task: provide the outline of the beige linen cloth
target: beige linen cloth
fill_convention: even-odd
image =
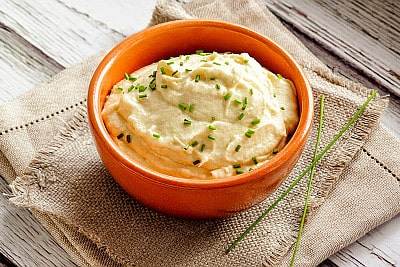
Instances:
[[[100,161],[87,126],[85,99],[89,81],[93,72],[104,53],[100,53],[79,64],[63,71],[49,81],[21,97],[0,107],[0,172],[9,181],[15,195],[10,199],[15,204],[28,207],[80,266],[119,266],[123,265],[148,266],[288,266],[299,226],[306,190],[307,178],[303,179],[285,199],[228,255],[224,251],[288,186],[311,161],[316,137],[316,123],[301,159],[286,182],[269,198],[247,211],[226,219],[193,221],[169,217],[143,207],[121,190],[108,174]],[[311,194],[310,209],[295,266],[315,266],[343,247],[353,242],[367,232],[400,212],[400,155],[391,151],[400,151],[400,142],[379,123],[379,116],[387,104],[387,100],[376,97],[359,119],[318,164]],[[313,87],[317,118],[321,94],[327,96],[321,148],[327,144],[372,92],[358,84],[337,77],[301,44],[271,13],[262,2],[256,0],[222,1],[194,0],[188,3],[164,0],[157,2],[151,25],[171,20],[200,17],[230,21],[247,26],[273,39],[289,51],[305,70]]]

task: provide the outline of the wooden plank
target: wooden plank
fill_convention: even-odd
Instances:
[[[106,25],[81,14],[74,9],[67,6],[61,2],[55,1],[25,0],[21,1],[9,0],[2,0],[1,4],[2,12],[2,21],[5,26],[11,28],[20,36],[28,42],[54,60],[63,67],[68,67],[81,61],[101,50],[110,48],[123,39],[124,35],[109,28]]]
[[[7,201],[7,194],[12,193],[4,179],[0,176],[0,219],[1,223],[0,232],[0,254],[4,255],[9,261],[18,266],[75,266],[69,255],[61,248],[47,231],[29,211],[22,208],[18,208]]]
[[[284,0],[280,1],[266,0],[269,8],[279,17],[295,27],[316,42],[367,76],[374,80],[392,94],[400,96],[400,45],[398,41],[400,33],[400,21],[397,15],[400,11],[400,7],[396,0],[388,1],[373,0],[369,1],[348,1],[344,0],[336,1],[318,1],[314,0],[308,1]]]
[[[354,243],[343,249],[331,257],[330,260],[340,265],[353,266],[395,266],[399,263],[400,255],[399,247],[400,247],[400,234],[394,234],[397,230],[400,223],[400,213],[390,221],[371,231]]]
[[[44,83],[46,81],[52,76],[63,69],[63,67],[16,33],[13,29],[2,24],[0,24],[0,53],[0,103],[8,101],[16,97],[25,91],[29,90],[38,84]]]
[[[88,0],[84,1],[78,0],[61,0],[64,4],[82,14],[86,15],[92,19],[99,22],[112,30],[122,34],[128,36],[147,27],[150,21],[151,17],[156,1],[157,0],[137,1],[133,2],[124,0],[104,0],[100,1],[94,0]]]
[[[126,36],[143,29],[148,25],[156,0],[138,1],[133,4],[128,1],[114,1],[110,0],[98,2],[93,0],[87,1],[68,0],[62,1],[51,1],[47,3],[43,1],[3,1],[1,3],[2,17],[0,27],[0,90],[0,102],[6,102],[44,82],[64,68],[72,65],[103,49],[108,49]],[[110,13],[110,6],[114,7],[114,11]]]

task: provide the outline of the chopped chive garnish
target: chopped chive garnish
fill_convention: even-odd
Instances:
[[[261,121],[258,117],[256,120],[255,118],[252,122],[253,125],[256,125],[260,123]]]
[[[250,91],[250,95],[253,95],[253,89],[251,88],[248,90]]]
[[[201,147],[200,151],[201,149],[201,152],[203,152],[205,148],[205,144],[202,144]]]
[[[185,69],[185,72],[191,72],[193,70],[189,69]]]
[[[124,135],[125,134],[121,133],[117,136],[117,139],[121,139]]]
[[[243,62],[247,64],[249,61],[248,59],[244,59]]]
[[[245,110],[247,108],[247,104],[243,104],[242,109],[243,110]]]
[[[203,51],[205,50],[196,50],[196,52],[195,53],[199,55],[205,52]]]
[[[242,101],[238,99],[234,99],[234,102],[237,104],[241,104],[242,102]]]
[[[285,110],[285,108],[284,107],[280,107],[281,110]]]
[[[255,130],[249,129],[246,131],[250,133],[250,134],[254,134],[255,132]]]
[[[162,89],[166,89],[168,86],[166,84],[162,84],[161,87]]]
[[[216,130],[216,126],[211,124],[211,125],[208,126],[208,128],[212,130]]]
[[[129,92],[131,92],[135,87],[136,86],[132,85],[126,90]]]
[[[160,138],[160,135],[156,133],[155,132],[152,136],[156,138]]]
[[[215,80],[216,78],[215,77],[211,77],[210,80]]]
[[[229,65],[229,61],[228,63],[226,60],[225,65]]]
[[[182,62],[181,61],[179,65],[182,66],[183,66],[184,63]]]
[[[153,90],[157,89],[156,88],[156,85],[152,83],[153,84],[149,84],[149,88]]]
[[[211,118],[212,121],[215,121],[216,119],[215,115],[214,117],[213,115]]]
[[[276,93],[274,91],[273,95],[274,99],[276,97]]]
[[[217,62],[213,62],[214,65],[216,65],[220,66],[221,64]]]
[[[166,73],[163,67],[161,67],[160,70],[162,74],[166,74]]]
[[[149,84],[153,84],[156,80],[156,78],[153,78],[149,83]]]
[[[235,149],[236,153],[237,152],[240,150],[241,146],[242,145],[237,145]]]
[[[241,165],[239,164],[233,164],[233,168],[241,168]]]
[[[197,146],[199,143],[198,141],[194,141],[191,145],[193,147]]]
[[[245,115],[242,111],[242,114],[241,112],[237,118],[238,120],[242,120]]]
[[[214,137],[216,136],[211,135],[208,135],[208,139],[213,140],[217,139]]]
[[[239,169],[237,171],[236,169],[236,174],[242,174],[245,172],[243,170]]]
[[[254,157],[256,156],[252,157],[252,159],[254,163],[254,164],[258,164],[258,161],[256,157]]]
[[[272,153],[275,154],[279,153],[278,152],[278,149],[274,149]]]
[[[224,95],[224,99],[226,102],[229,98],[230,100],[231,95],[232,94],[228,93]]]
[[[188,150],[190,146],[189,144],[186,144],[184,148],[186,150]]]
[[[215,85],[216,89],[220,89],[220,87],[221,89],[220,84],[217,84]]]
[[[156,76],[157,71],[153,71],[152,75],[151,76],[155,78]]]
[[[183,124],[187,126],[191,125],[191,121],[190,120],[184,119],[184,120]]]
[[[140,93],[145,91],[147,88],[147,87],[142,85],[140,86],[139,87],[139,91]]]
[[[173,76],[178,73],[178,70],[176,70],[170,75]]]
[[[185,58],[185,60],[189,60],[190,58],[190,56],[188,54]]]
[[[197,165],[201,162],[198,158],[197,160],[193,161],[193,165]]]
[[[207,60],[205,59],[201,60],[199,61],[201,62],[207,62]]]
[[[140,97],[138,98],[147,98],[147,94],[142,94],[138,96]]]
[[[131,141],[131,135],[128,134],[126,137],[127,144],[128,143],[132,142]]]
[[[244,104],[248,104],[248,97],[245,97],[244,100]]]
[[[183,103],[179,103],[178,106],[180,109],[185,110],[187,109],[187,105]]]
[[[190,104],[189,108],[189,112],[193,112],[195,108],[194,105],[195,104]]]
[[[114,89],[118,92],[122,92],[124,89],[120,87],[118,87]]]
[[[127,73],[124,73],[124,77],[126,80],[135,81],[137,80],[137,78]]]
[[[175,63],[172,61],[170,62],[168,62],[167,65],[171,65]]]
[[[278,77],[278,79],[282,79],[284,77],[282,75],[278,73],[278,74],[275,75]]]
[[[195,78],[195,82],[198,82],[200,80],[200,76],[198,73]]]
[[[254,130],[250,129],[249,129],[245,132],[245,136],[249,138],[253,137],[251,136],[256,132]]]

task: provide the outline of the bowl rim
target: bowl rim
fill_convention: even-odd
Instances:
[[[100,62],[94,72],[90,81],[87,100],[87,109],[89,122],[91,131],[96,133],[100,140],[106,147],[112,157],[126,167],[140,174],[141,178],[150,180],[154,182],[174,187],[181,187],[197,189],[225,188],[256,181],[263,178],[266,173],[273,171],[280,166],[279,161],[289,161],[291,156],[287,151],[290,149],[300,149],[304,146],[312,126],[313,110],[313,98],[312,89],[307,77],[302,68],[286,50],[275,42],[267,37],[253,30],[241,25],[229,22],[209,19],[187,19],[167,22],[152,26],[127,37],[111,49]],[[275,50],[279,50],[286,61],[290,63],[298,73],[306,89],[304,93],[307,97],[301,98],[302,103],[299,103],[302,109],[297,127],[295,132],[283,149],[270,160],[262,164],[253,171],[237,175],[216,179],[196,179],[177,177],[171,175],[163,174],[141,165],[131,159],[120,150],[109,134],[105,126],[101,117],[101,111],[98,104],[101,95],[100,80],[103,78],[117,56],[122,53],[121,49],[128,44],[135,38],[139,38],[149,32],[165,27],[169,28],[174,27],[180,28],[193,26],[212,27],[219,29],[234,31],[247,35],[263,43],[267,43]],[[310,107],[306,110],[303,109],[304,104]],[[296,87],[297,98],[300,102],[298,91]]]

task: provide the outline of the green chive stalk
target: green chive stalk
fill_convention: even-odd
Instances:
[[[348,129],[358,118],[375,96],[378,92],[376,89],[371,95],[343,128],[339,132],[333,139],[315,158],[312,162],[300,175],[277,199],[274,203],[269,206],[243,233],[229,246],[226,252],[229,253],[237,246],[240,241],[244,239],[247,235],[266,215],[286,196],[293,188],[316,164],[326,153],[337,141]]]
[[[294,265],[295,258],[300,244],[300,241],[303,229],[308,206],[312,183],[313,178],[315,169],[315,165],[311,168],[310,173],[310,177],[308,182],[307,193],[306,197],[302,216],[298,234],[293,254],[291,260],[290,267]],[[321,97],[319,122],[317,138],[315,146],[314,155],[313,160],[315,160],[317,156],[321,138],[322,128],[323,123],[324,101],[325,97],[323,94]]]

